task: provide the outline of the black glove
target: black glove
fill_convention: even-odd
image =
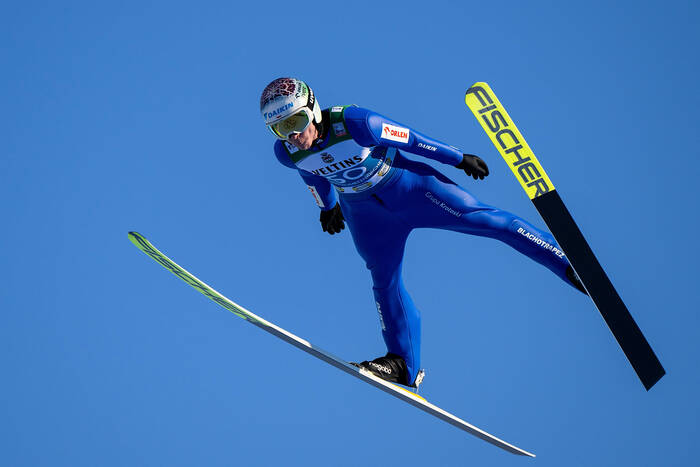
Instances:
[[[475,180],[478,179],[483,179],[490,174],[486,163],[481,159],[477,156],[468,154],[463,154],[463,161],[455,167],[463,169],[468,176],[472,176]]]
[[[320,222],[324,232],[327,232],[332,235],[336,233],[340,233],[345,227],[344,222],[344,218],[339,203],[337,203],[332,209],[320,212]]]

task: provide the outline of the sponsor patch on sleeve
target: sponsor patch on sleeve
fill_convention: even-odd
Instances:
[[[295,146],[287,141],[284,141],[283,143],[286,147],[290,154],[292,154],[298,151],[299,149]]]
[[[334,132],[336,136],[345,136],[346,134],[345,128],[342,122],[338,122],[340,123],[334,123],[333,126]]]
[[[307,185],[318,206],[322,208],[326,207],[325,206],[318,192],[314,186]]]
[[[331,112],[335,113],[342,112],[343,108],[342,106],[335,106],[331,108]]]
[[[409,141],[410,132],[409,129],[384,123],[382,125],[382,134],[381,138],[384,139],[395,141],[403,143],[408,143]]]

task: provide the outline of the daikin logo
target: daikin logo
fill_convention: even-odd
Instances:
[[[276,116],[289,109],[293,106],[293,103],[288,103],[271,112],[266,112],[263,114],[265,119],[269,119]]]

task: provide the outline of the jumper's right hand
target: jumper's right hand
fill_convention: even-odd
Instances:
[[[456,167],[465,171],[468,176],[472,176],[475,180],[479,179],[483,179],[489,175],[488,165],[480,158],[478,156],[467,154],[463,154],[463,159],[461,163],[456,166]]]
[[[331,235],[342,232],[340,231],[345,228],[343,215],[339,203],[337,203],[332,209],[323,211],[320,212],[320,222],[324,232],[327,232]]]

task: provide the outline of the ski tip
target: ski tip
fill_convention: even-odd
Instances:
[[[488,101],[488,104],[493,104],[493,98],[495,98],[491,89],[486,82],[476,82],[466,90],[464,99],[466,104],[473,112],[477,112],[472,101],[470,106],[470,101],[475,99],[478,101],[481,108],[486,107]]]
[[[145,237],[140,234],[137,232],[133,231],[129,231],[128,234],[128,239],[135,245],[141,249],[143,247],[139,246],[145,244],[143,243],[148,243],[148,242]]]
[[[490,88],[486,82],[476,82],[468,88],[466,92],[467,96],[470,92],[475,92],[471,90],[477,88],[485,88],[490,89]]]

